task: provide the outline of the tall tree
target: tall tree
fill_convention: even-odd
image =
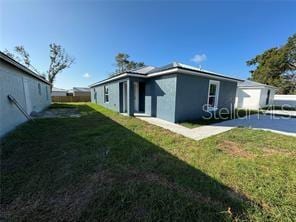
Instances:
[[[273,85],[279,88],[279,93],[288,94],[292,94],[296,93],[296,34],[292,35],[294,36],[289,37],[287,43],[281,47],[277,47],[269,49],[252,59],[247,61],[247,65],[255,67],[255,69],[250,71],[251,73],[251,79],[265,84]]]
[[[49,45],[50,49],[50,63],[48,71],[47,70],[48,78],[49,82],[53,83],[57,75],[63,71],[65,69],[70,67],[74,62],[74,58],[70,56],[66,53],[65,49],[61,47],[61,46],[54,43],[53,43]]]
[[[145,66],[146,65],[142,62],[136,62],[129,60],[129,55],[125,53],[119,53],[115,56],[116,66],[115,74],[111,74],[111,75],[115,75],[122,72],[138,68]]]
[[[74,60],[74,58],[70,56],[66,53],[65,49],[60,46],[60,45],[53,43],[49,45],[50,51],[50,63],[49,68],[46,72],[48,81],[53,84],[57,75],[61,73],[64,69],[69,68],[73,64]],[[10,52],[7,49],[3,52],[10,57],[18,61],[27,67],[33,70],[39,74],[40,75],[44,75],[45,77],[45,74],[43,74],[34,67],[31,63],[30,55],[29,54],[25,49],[23,46],[16,46],[14,49],[14,53]]]

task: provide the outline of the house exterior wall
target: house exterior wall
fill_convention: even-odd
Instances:
[[[179,122],[189,120],[200,119],[206,112],[202,110],[203,105],[207,104],[208,99],[209,81],[212,80],[220,81],[218,104],[218,109],[224,108],[233,109],[235,101],[235,95],[237,86],[236,82],[224,80],[218,80],[214,78],[210,78],[183,74],[172,74],[147,79],[131,77],[126,78],[107,83],[91,88],[91,101],[118,112],[120,112],[120,82],[127,81],[127,89],[128,87],[127,97],[128,115],[134,115],[134,86],[133,82],[138,81],[145,82],[145,114],[172,122]],[[104,86],[109,86],[109,103],[104,103]]]
[[[113,82],[107,83],[103,85],[100,85],[91,89],[91,101],[97,104],[99,104],[105,107],[115,111],[119,112],[119,81],[115,81]],[[104,102],[104,86],[108,86],[109,88],[109,102]],[[96,91],[96,96],[97,98],[95,100],[95,93]]]
[[[173,74],[174,75],[169,75],[152,78],[146,81],[145,110],[146,114],[163,119],[168,121],[175,122],[176,91],[177,85],[177,75]]]
[[[50,91],[50,86],[42,81],[35,78],[27,74],[23,71],[1,60],[0,61],[0,137],[16,127],[18,125],[26,121],[27,120],[14,104],[9,101],[7,97],[9,94],[13,96],[27,112],[31,113],[33,111],[40,111],[49,106],[51,102]],[[26,91],[24,84],[27,84]],[[38,84],[40,84],[40,92],[39,89]],[[30,101],[26,101],[27,97]]]
[[[97,86],[91,88],[91,102],[94,103],[99,104],[105,107],[115,111],[118,112],[120,112],[120,106],[119,87],[119,83],[122,82],[127,81],[128,86],[127,87],[129,88],[130,82],[130,78],[126,78],[122,79],[110,82]],[[109,102],[104,102],[104,86],[108,86],[109,88]],[[130,101],[132,98],[131,98],[127,100],[127,106],[130,107]],[[129,93],[130,95],[129,89],[127,94],[128,97],[126,98],[129,98]],[[95,98],[95,94],[96,92],[96,97],[98,98]]]
[[[261,90],[261,94],[259,104],[260,108],[266,107],[266,106],[274,104],[273,103],[275,93],[275,89],[267,87],[265,87]],[[266,102],[268,90],[270,90],[269,104],[266,104]]]
[[[203,105],[207,104],[208,100],[209,81],[212,80],[218,81],[220,82],[218,102],[218,109],[224,108],[233,109],[235,101],[235,95],[237,86],[237,82],[216,79],[191,75],[178,74],[177,78],[176,107],[175,122],[180,122],[188,120],[193,120],[202,118],[206,113],[203,109]]]
[[[52,91],[51,94],[51,96],[67,96],[67,92],[65,91]]]
[[[134,112],[134,86],[133,82],[138,81],[145,82],[145,114],[152,116],[157,117],[173,122],[175,121],[176,79],[176,75],[170,75],[168,76],[162,76],[150,79],[136,78],[131,77],[114,81],[91,88],[91,102],[99,104],[107,108],[111,109],[115,111],[120,112],[120,97],[119,90],[120,92],[119,83],[122,82],[127,81],[127,86],[128,90],[127,95],[127,100],[128,114],[133,116]],[[109,86],[109,103],[104,103],[104,86]],[[95,99],[95,92],[97,95],[97,99]]]
[[[241,109],[258,109],[260,106],[261,88],[240,88],[240,86],[237,90],[236,103],[236,108]]]
[[[235,107],[239,109],[258,109],[262,108],[266,106],[266,101],[268,89],[270,90],[270,97],[269,104],[267,105],[272,105],[274,100],[275,90],[274,88],[264,87],[251,88],[245,87],[238,87],[237,90]]]
[[[73,96],[89,96],[92,94],[89,92],[80,92],[74,91],[73,94]]]

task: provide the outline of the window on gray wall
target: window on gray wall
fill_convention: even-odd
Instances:
[[[38,84],[38,92],[40,96],[41,94],[41,86],[39,82]]]
[[[108,103],[109,101],[109,90],[108,86],[104,86],[104,103]]]
[[[94,93],[94,99],[96,103],[97,101],[97,93],[95,88],[93,89]]]

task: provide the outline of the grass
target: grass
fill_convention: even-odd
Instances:
[[[237,109],[231,114],[227,113],[223,114],[223,112],[220,114],[218,113],[210,118],[204,119],[203,118],[195,120],[186,121],[179,123],[181,125],[188,128],[194,128],[206,125],[217,123],[228,120],[233,119],[239,118],[243,118],[243,117],[255,114],[262,113],[261,111],[257,110],[249,110],[241,109]]]
[[[135,118],[123,116],[94,104],[67,104],[66,107],[79,106],[82,116],[78,118],[42,119],[24,124],[1,141],[1,209],[4,219],[16,221],[47,221],[51,220],[70,221],[229,221],[237,220],[242,221],[293,221],[296,217],[296,183],[295,160],[296,143],[295,138],[262,131],[246,129],[235,129],[225,133],[199,141],[189,139],[152,125]]]

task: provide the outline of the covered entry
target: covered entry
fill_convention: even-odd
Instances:
[[[127,81],[125,81],[120,83],[119,82],[120,98],[120,113],[127,113],[127,105],[128,107],[127,98],[128,94],[127,89]]]
[[[133,85],[134,91],[133,95],[134,99],[134,113],[145,113],[145,82],[134,82]]]

